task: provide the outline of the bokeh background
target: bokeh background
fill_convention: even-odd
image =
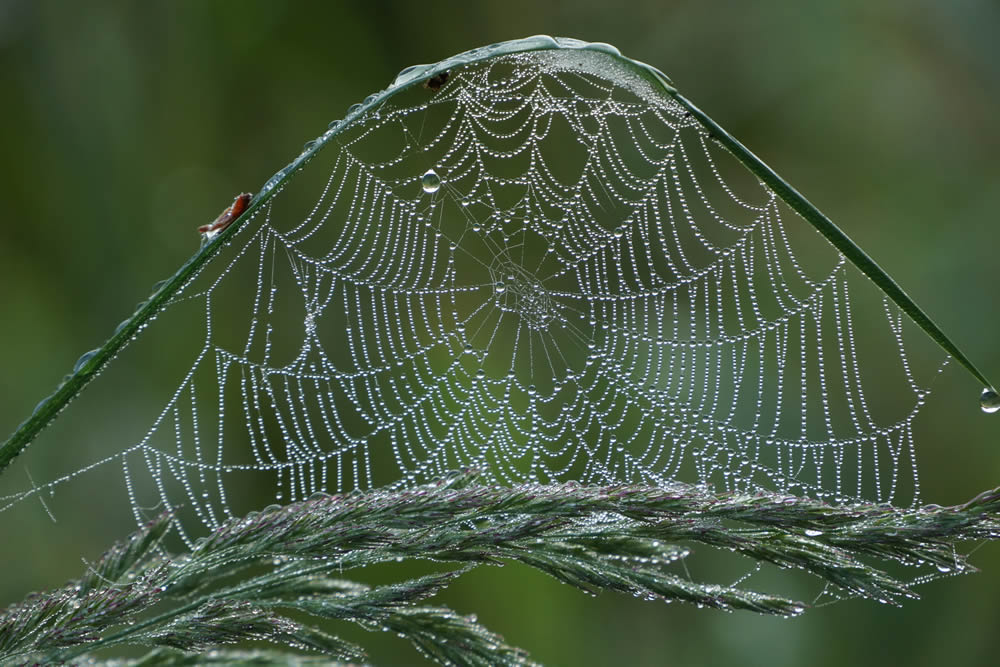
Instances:
[[[82,352],[102,342],[156,281],[169,275],[198,248],[195,227],[209,220],[239,191],[253,191],[349,106],[386,85],[405,66],[439,59],[484,44],[540,33],[604,41],[665,71],[684,93],[803,192],[882,264],[990,377],[1000,378],[1000,259],[1000,130],[1000,6],[990,0],[817,2],[657,0],[634,2],[337,2],[45,2],[0,0],[0,432],[9,433],[54,386]],[[1000,650],[1000,544],[979,548],[973,559],[983,573],[938,581],[919,589],[923,597],[900,609],[850,600],[786,620],[660,605],[608,594],[594,600],[534,572],[513,566],[475,571],[449,592],[445,602],[479,619],[551,665],[851,664],[993,665]],[[977,409],[978,386],[960,372],[933,398],[942,417],[929,422],[920,440],[925,502],[957,503],[1000,483],[1000,414],[991,419]],[[39,511],[16,541],[0,532],[0,563],[18,562],[0,569],[0,605],[20,598],[28,588],[59,584],[132,526],[104,520],[108,499],[95,489],[81,519],[64,519],[56,527]],[[58,457],[64,447],[113,447],[116,422],[144,400],[143,370],[137,367],[126,392],[108,387],[75,422],[39,439],[32,455]],[[384,635],[363,637],[380,664],[414,664],[419,659],[404,643]]]

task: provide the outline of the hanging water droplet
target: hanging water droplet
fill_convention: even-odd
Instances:
[[[505,283],[502,281],[497,281],[495,284],[495,288],[497,292],[498,293],[502,293],[506,290]]]
[[[993,388],[985,388],[982,392],[980,398],[980,404],[981,408],[984,413],[992,414],[1000,411],[1000,395]]]
[[[423,174],[421,178],[421,184],[424,191],[428,193],[433,193],[439,190],[441,184],[441,180],[438,174],[432,169],[430,169]]]

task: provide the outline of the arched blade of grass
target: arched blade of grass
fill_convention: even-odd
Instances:
[[[131,317],[119,324],[111,338],[100,347],[84,354],[54,393],[40,402],[31,414],[0,447],[0,473],[83,389],[124,346],[141,332],[143,328],[205,265],[231,237],[264,207],[273,194],[300,170],[314,155],[365,113],[390,98],[453,68],[507,55],[542,50],[579,50],[598,51],[619,62],[652,83],[667,96],[686,108],[704,128],[805,220],[827,239],[944,350],[986,387],[992,389],[993,385],[962,351],[877,263],[810,202],[755,155],[679,92],[668,78],[656,68],[623,56],[614,46],[571,39],[535,36],[479,48],[446,59],[436,64],[411,67],[402,71],[388,88],[367,98],[363,104],[354,105],[343,120],[332,123],[326,132],[306,144],[302,152],[290,163],[271,177],[254,197],[243,215],[206,244],[170,278],[156,285],[150,298],[139,306]]]

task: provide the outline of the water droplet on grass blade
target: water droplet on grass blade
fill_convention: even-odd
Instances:
[[[73,370],[74,373],[78,372],[81,368],[85,365],[95,356],[100,352],[100,349],[95,349],[89,351],[80,356],[74,365]]]
[[[985,388],[982,392],[980,398],[980,404],[981,408],[984,413],[992,414],[1000,411],[1000,395],[993,388]]]

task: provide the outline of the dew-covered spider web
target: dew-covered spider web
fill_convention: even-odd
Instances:
[[[261,489],[284,503],[314,494],[430,481],[456,468],[474,467],[499,484],[538,481],[701,483],[723,490],[769,489],[842,501],[858,498],[904,504],[919,498],[913,424],[942,363],[913,363],[910,350],[926,338],[832,247],[718,143],[695,118],[637,74],[601,52],[556,50],[508,55],[453,68],[424,85],[414,85],[331,126],[324,147],[227,240],[218,255],[175,297],[133,347],[153,336],[153,352],[181,360],[164,404],[117,452],[7,499],[6,505],[98,468],[118,467],[137,518],[152,507],[179,508],[197,518],[184,529],[197,534],[249,509],[242,500]]]

